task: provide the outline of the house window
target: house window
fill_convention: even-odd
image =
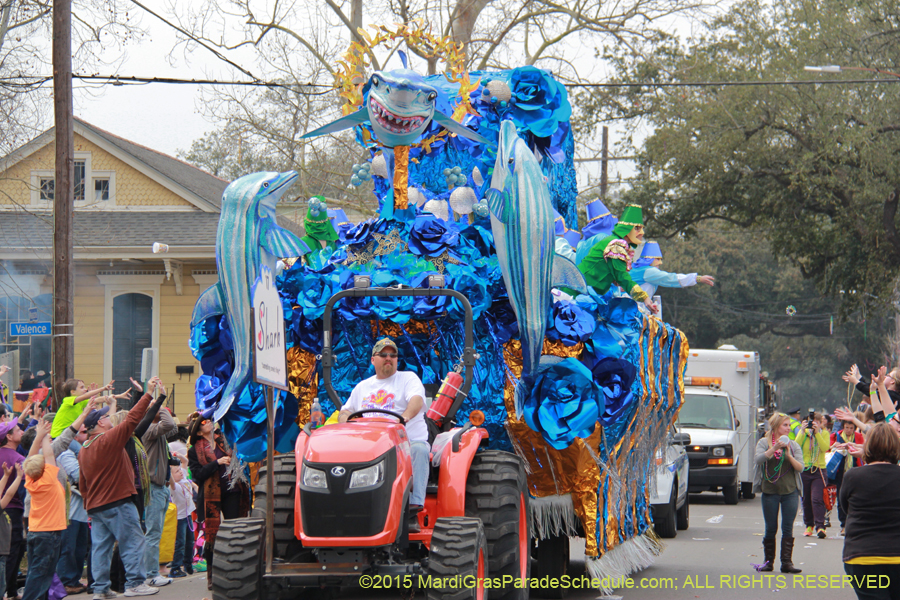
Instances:
[[[108,201],[110,194],[110,183],[109,179],[104,179],[94,178],[94,198],[95,202]]]
[[[85,186],[86,164],[86,160],[75,160],[74,165],[74,201],[85,201]]]
[[[153,332],[153,298],[141,293],[126,293],[115,297],[113,301],[112,346],[112,378],[116,381],[114,392],[121,393],[127,390],[129,378],[141,373],[142,351],[152,346]]]
[[[43,201],[53,201],[55,196],[54,194],[55,188],[55,178],[46,178],[42,177],[40,180],[40,199]]]

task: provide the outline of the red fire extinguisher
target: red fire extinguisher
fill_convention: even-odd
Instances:
[[[426,415],[430,419],[440,426],[463,383],[463,379],[460,373],[455,371],[450,371],[443,381]]]

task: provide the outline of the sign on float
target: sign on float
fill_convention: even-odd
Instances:
[[[274,275],[268,267],[263,266],[259,276],[253,286],[252,293],[254,356],[254,379],[259,383],[287,391],[286,345],[285,341],[283,308],[276,288]]]
[[[10,337],[29,336],[51,336],[51,322],[10,322]]]

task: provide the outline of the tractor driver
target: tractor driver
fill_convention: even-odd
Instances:
[[[425,389],[419,377],[414,372],[397,370],[398,350],[394,341],[386,337],[377,341],[373,347],[371,361],[375,368],[375,375],[357,384],[339,415],[339,422],[345,422],[352,413],[368,409],[388,410],[402,415],[406,422],[406,429],[410,444],[413,472],[413,483],[410,506],[409,531],[419,532],[417,513],[423,508],[429,469],[429,457],[428,430],[424,419],[425,411]]]

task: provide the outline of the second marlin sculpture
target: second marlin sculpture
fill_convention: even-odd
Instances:
[[[521,383],[540,372],[542,366],[560,360],[555,357],[541,356],[552,299],[551,288],[563,286],[583,293],[587,292],[583,277],[572,262],[555,253],[555,223],[549,191],[537,156],[519,136],[512,120],[503,120],[500,129],[498,150],[490,187],[486,194],[497,255],[511,304],[517,317],[522,348],[523,369]],[[516,388],[516,411],[521,412],[523,385]]]

